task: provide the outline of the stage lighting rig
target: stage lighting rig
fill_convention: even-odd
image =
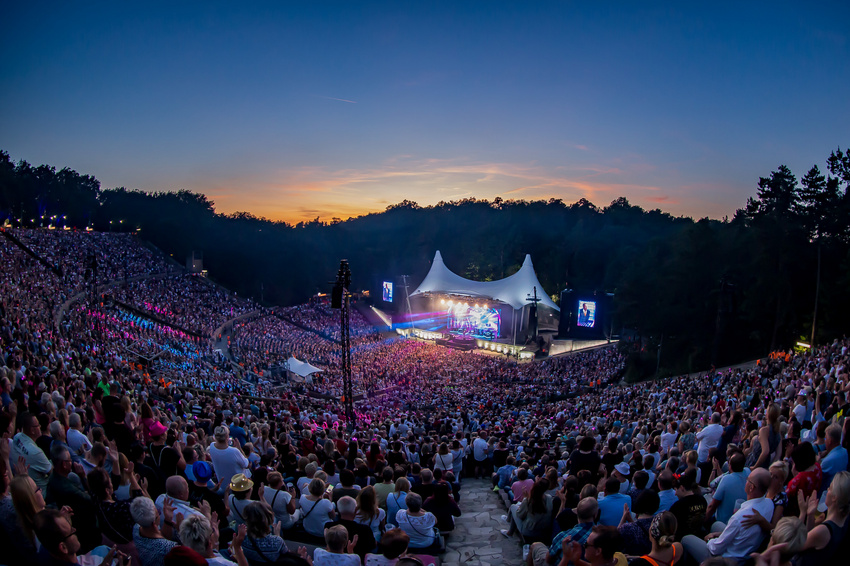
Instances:
[[[342,354],[343,400],[348,430],[353,431],[355,427],[355,417],[353,402],[352,370],[351,363],[350,320],[350,297],[349,288],[351,284],[351,274],[347,259],[341,259],[335,285],[332,292],[332,308],[341,308],[341,337],[340,342]]]

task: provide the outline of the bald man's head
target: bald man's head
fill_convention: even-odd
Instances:
[[[749,499],[763,497],[768,490],[771,480],[769,471],[762,468],[751,471],[747,481],[752,485],[752,490]]]
[[[184,501],[187,501],[189,497],[189,493],[188,484],[185,478],[176,475],[167,478],[165,486],[167,495],[170,497]]]

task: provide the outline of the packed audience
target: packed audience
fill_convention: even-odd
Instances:
[[[628,385],[620,382],[624,360],[614,347],[522,365],[499,356],[451,351],[419,340],[365,341],[357,346],[353,371],[357,389],[367,393],[356,405],[357,422],[346,423],[338,396],[339,375],[331,359],[315,382],[330,398],[311,397],[301,385],[251,382],[208,343],[171,326],[82,298],[58,325],[55,303],[74,286],[4,239],[0,241],[0,358],[0,483],[1,561],[10,564],[255,564],[282,563],[400,565],[429,562],[452,533],[468,478],[484,478],[510,502],[502,535],[520,537],[528,545],[527,564],[738,564],[751,559],[760,564],[833,564],[847,556],[850,476],[848,472],[850,339],[760,361],[755,367]],[[231,298],[222,295],[209,304],[209,316],[220,317]],[[293,327],[327,319],[300,311]],[[140,286],[136,299],[166,301],[156,286],[148,298]],[[266,339],[274,340],[277,322],[267,321]],[[193,293],[174,291],[184,304]]]
[[[72,295],[77,292],[85,290],[90,281],[94,280],[98,284],[152,274],[176,271],[176,266],[163,255],[144,245],[135,235],[124,233],[113,233],[15,228],[7,229],[29,248],[49,264],[57,268],[64,278],[63,287]],[[90,258],[94,258],[96,265],[96,274],[87,273],[91,268]]]
[[[165,322],[191,332],[200,333],[209,336],[223,323],[240,315],[258,309],[257,305],[251,300],[240,298],[234,294],[214,285],[203,276],[186,274],[163,278],[145,279],[115,288],[111,293],[115,299]]]

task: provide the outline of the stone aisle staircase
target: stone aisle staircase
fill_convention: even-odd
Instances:
[[[505,538],[499,531],[509,526],[499,519],[506,511],[499,495],[492,491],[492,485],[489,480],[463,479],[459,506],[463,515],[455,520],[455,529],[449,536],[447,542],[447,552],[440,556],[443,566],[519,566],[523,564],[522,549],[518,537]]]

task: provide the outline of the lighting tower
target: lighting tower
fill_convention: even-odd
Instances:
[[[533,294],[528,295],[526,301],[531,303],[529,315],[529,328],[531,332],[531,339],[536,340],[539,333],[538,310],[538,303],[543,300],[537,295],[536,285],[533,288]]]
[[[351,283],[351,274],[347,259],[342,259],[340,263],[335,286],[332,295],[332,308],[341,308],[341,337],[340,341],[342,353],[343,400],[348,430],[353,432],[355,425],[355,416],[353,402],[352,371],[351,364],[350,323],[350,294],[348,289]]]

